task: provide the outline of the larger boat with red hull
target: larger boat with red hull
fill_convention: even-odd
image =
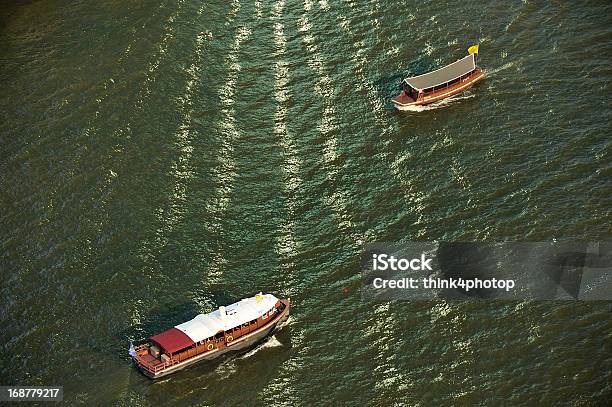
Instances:
[[[206,314],[200,314],[193,319],[151,337],[144,343],[137,346],[130,345],[130,354],[137,367],[148,377],[156,379],[175,372],[202,360],[212,360],[227,352],[241,350],[252,346],[279,327],[280,324],[288,318],[290,307],[290,299],[278,299],[273,295],[260,293],[254,296]]]
[[[464,91],[485,77],[485,72],[476,65],[476,56],[478,52],[478,45],[468,48],[469,55],[437,70],[421,75],[404,79],[402,83],[404,89],[399,95],[392,99],[392,102],[397,109],[402,110],[408,110],[415,106],[428,104],[448,98]]]

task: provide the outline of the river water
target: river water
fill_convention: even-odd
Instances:
[[[0,385],[63,385],[66,402],[89,405],[313,405],[320,404],[377,405],[541,404],[604,405],[612,393],[611,302],[366,302],[360,296],[359,254],[364,243],[379,241],[545,241],[553,239],[609,240],[611,227],[612,7],[608,1],[538,3],[494,1],[485,6],[437,1],[192,1],[194,0],[4,1],[0,7],[0,185],[0,268],[2,275],[0,306]],[[262,289],[294,300],[293,316],[282,330],[251,352],[196,366],[154,383],[133,368],[127,354],[128,341],[140,339]],[[436,106],[396,113],[389,104],[403,76],[418,74],[461,58],[469,44],[480,43],[479,63],[489,76],[464,95]]]

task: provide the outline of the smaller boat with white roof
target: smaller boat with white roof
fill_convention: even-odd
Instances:
[[[153,379],[159,378],[175,372],[202,360],[212,360],[227,352],[241,350],[252,346],[272,332],[289,317],[290,299],[279,299],[271,294],[260,293],[256,295],[219,309],[207,314],[201,314],[190,320],[151,337],[145,342],[137,346],[131,344],[129,352],[136,366],[147,376]]]
[[[413,77],[405,78],[402,82],[404,90],[397,96],[391,100],[395,107],[399,110],[409,110],[415,106],[428,104],[448,98],[464,91],[485,77],[485,71],[476,65],[476,61],[479,45],[474,45],[468,48],[468,55],[444,67],[438,69],[434,71]]]

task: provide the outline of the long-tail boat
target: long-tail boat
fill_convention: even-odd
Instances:
[[[479,80],[485,77],[485,72],[476,65],[476,57],[478,53],[478,45],[474,45],[467,50],[470,54],[446,66],[431,72],[417,76],[405,78],[402,82],[403,90],[399,95],[392,99],[392,102],[398,110],[408,110],[413,106],[428,104],[453,96],[467,89]]]
[[[140,371],[153,380],[180,370],[199,361],[214,359],[227,352],[240,350],[252,346],[275,330],[284,321],[288,318],[290,307],[290,299],[278,299],[274,295],[259,293],[253,296],[206,314],[201,314],[190,320],[151,337],[143,343],[136,346],[130,344],[129,354]]]

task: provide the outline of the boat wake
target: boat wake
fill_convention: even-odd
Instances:
[[[283,346],[283,344],[274,336],[270,336],[265,342],[251,350],[245,354],[239,357],[242,359],[248,358],[254,355],[261,350],[270,348],[274,348]]]
[[[505,64],[500,67],[493,69],[487,69],[486,72],[486,76],[489,77],[494,75],[501,71],[505,70],[514,66],[516,61],[512,61]]]
[[[294,321],[292,315],[288,315],[290,316],[284,321],[277,325],[276,329],[277,331],[283,329],[285,326],[292,325]]]
[[[284,346],[276,337],[277,336],[273,335],[268,338],[260,345],[256,347],[240,357],[242,359],[250,357],[254,355],[258,352],[263,349],[279,347]],[[293,317],[290,315],[286,320],[282,322],[276,327],[276,332],[282,329],[286,326],[293,324]]]
[[[430,104],[424,105],[405,106],[400,109],[403,111],[420,112],[438,109],[442,108],[447,107],[461,100],[473,98],[476,94],[463,92],[463,93],[458,95],[447,98]]]

